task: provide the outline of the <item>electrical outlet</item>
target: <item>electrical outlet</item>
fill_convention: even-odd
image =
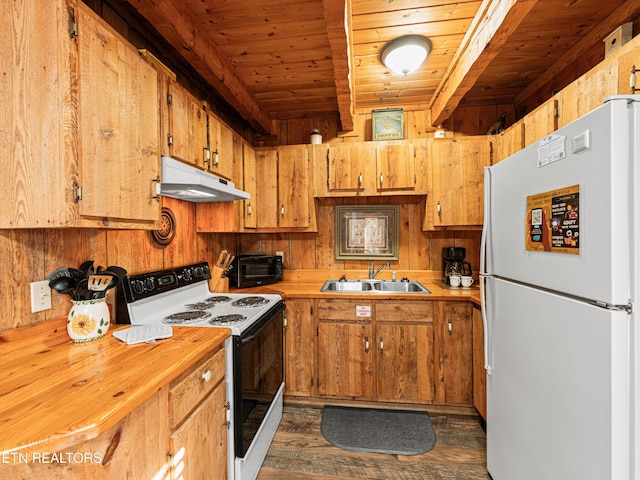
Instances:
[[[50,309],[52,308],[52,293],[47,280],[35,282],[30,283],[31,299],[31,312],[34,313]]]
[[[282,251],[276,251],[275,255],[277,256],[284,257],[284,255]]]

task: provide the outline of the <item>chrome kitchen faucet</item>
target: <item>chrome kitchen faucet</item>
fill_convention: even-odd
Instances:
[[[370,263],[369,274],[369,279],[373,280],[378,273],[385,267],[390,267],[390,263],[388,262],[383,264],[376,270],[374,270],[374,263]]]

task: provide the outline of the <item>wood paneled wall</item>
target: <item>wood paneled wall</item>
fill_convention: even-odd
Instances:
[[[402,270],[441,270],[442,248],[452,246],[465,247],[473,268],[477,269],[479,261],[480,231],[452,231],[422,232],[421,227],[424,214],[424,197],[371,197],[347,199],[326,199],[317,201],[318,233],[238,234],[237,253],[257,252],[274,255],[278,250],[284,252],[283,265],[285,269],[326,269],[339,271],[368,269],[370,261],[335,260],[335,205],[400,204],[399,259],[391,262],[391,269]],[[384,262],[375,260],[376,266]]]
[[[323,136],[323,143],[335,143],[363,141],[371,141],[371,112],[354,115],[354,130],[349,132],[341,132],[338,115],[329,115],[317,117],[306,117],[274,121],[277,130],[274,135],[266,137],[258,137],[256,146],[273,146],[303,144],[309,143],[309,135],[313,129],[318,129]],[[485,135],[493,124],[503,112],[507,113],[506,126],[510,125],[516,121],[515,109],[513,105],[489,105],[491,106],[459,107],[443,126],[449,136]],[[435,127],[431,125],[430,112],[426,110],[405,110],[404,115],[406,139],[425,138],[432,138]]]
[[[176,217],[177,224],[176,235],[172,243],[164,247],[157,244],[153,239],[150,231],[134,230],[52,229],[0,230],[0,257],[3,261],[0,267],[0,331],[31,324],[66,315],[71,305],[69,296],[52,292],[52,309],[32,314],[30,308],[30,282],[46,279],[47,275],[58,268],[71,266],[76,267],[86,260],[93,259],[96,266],[120,265],[132,274],[205,260],[214,262],[221,247],[233,249],[236,239],[235,234],[195,234],[195,207],[193,203],[164,198],[164,205],[172,210]],[[116,290],[108,292],[108,301],[113,304]]]

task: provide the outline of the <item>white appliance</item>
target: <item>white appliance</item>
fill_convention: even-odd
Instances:
[[[193,166],[163,155],[161,159],[162,180],[160,184],[160,195],[197,203],[202,202],[219,202],[246,199],[250,198],[250,194],[237,188],[234,183],[225,179],[218,177]]]
[[[485,169],[485,226],[482,237],[481,280],[485,334],[485,366],[487,373],[487,467],[493,480],[640,480],[640,360],[640,330],[636,313],[639,296],[640,190],[640,96],[614,96],[597,109],[499,163]]]
[[[208,263],[200,263],[126,276],[117,286],[117,322],[130,324],[134,327],[151,327],[168,324],[173,328],[193,327],[200,328],[229,328],[232,336],[225,341],[227,411],[228,431],[228,480],[254,480],[257,476],[282,417],[284,382],[283,334],[285,306],[281,296],[276,294],[214,293],[209,291],[208,281],[211,277]]]

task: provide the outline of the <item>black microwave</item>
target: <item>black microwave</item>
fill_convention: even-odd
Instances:
[[[230,286],[238,288],[245,288],[275,283],[282,280],[282,257],[280,256],[257,254],[243,254],[236,257],[228,274]]]

